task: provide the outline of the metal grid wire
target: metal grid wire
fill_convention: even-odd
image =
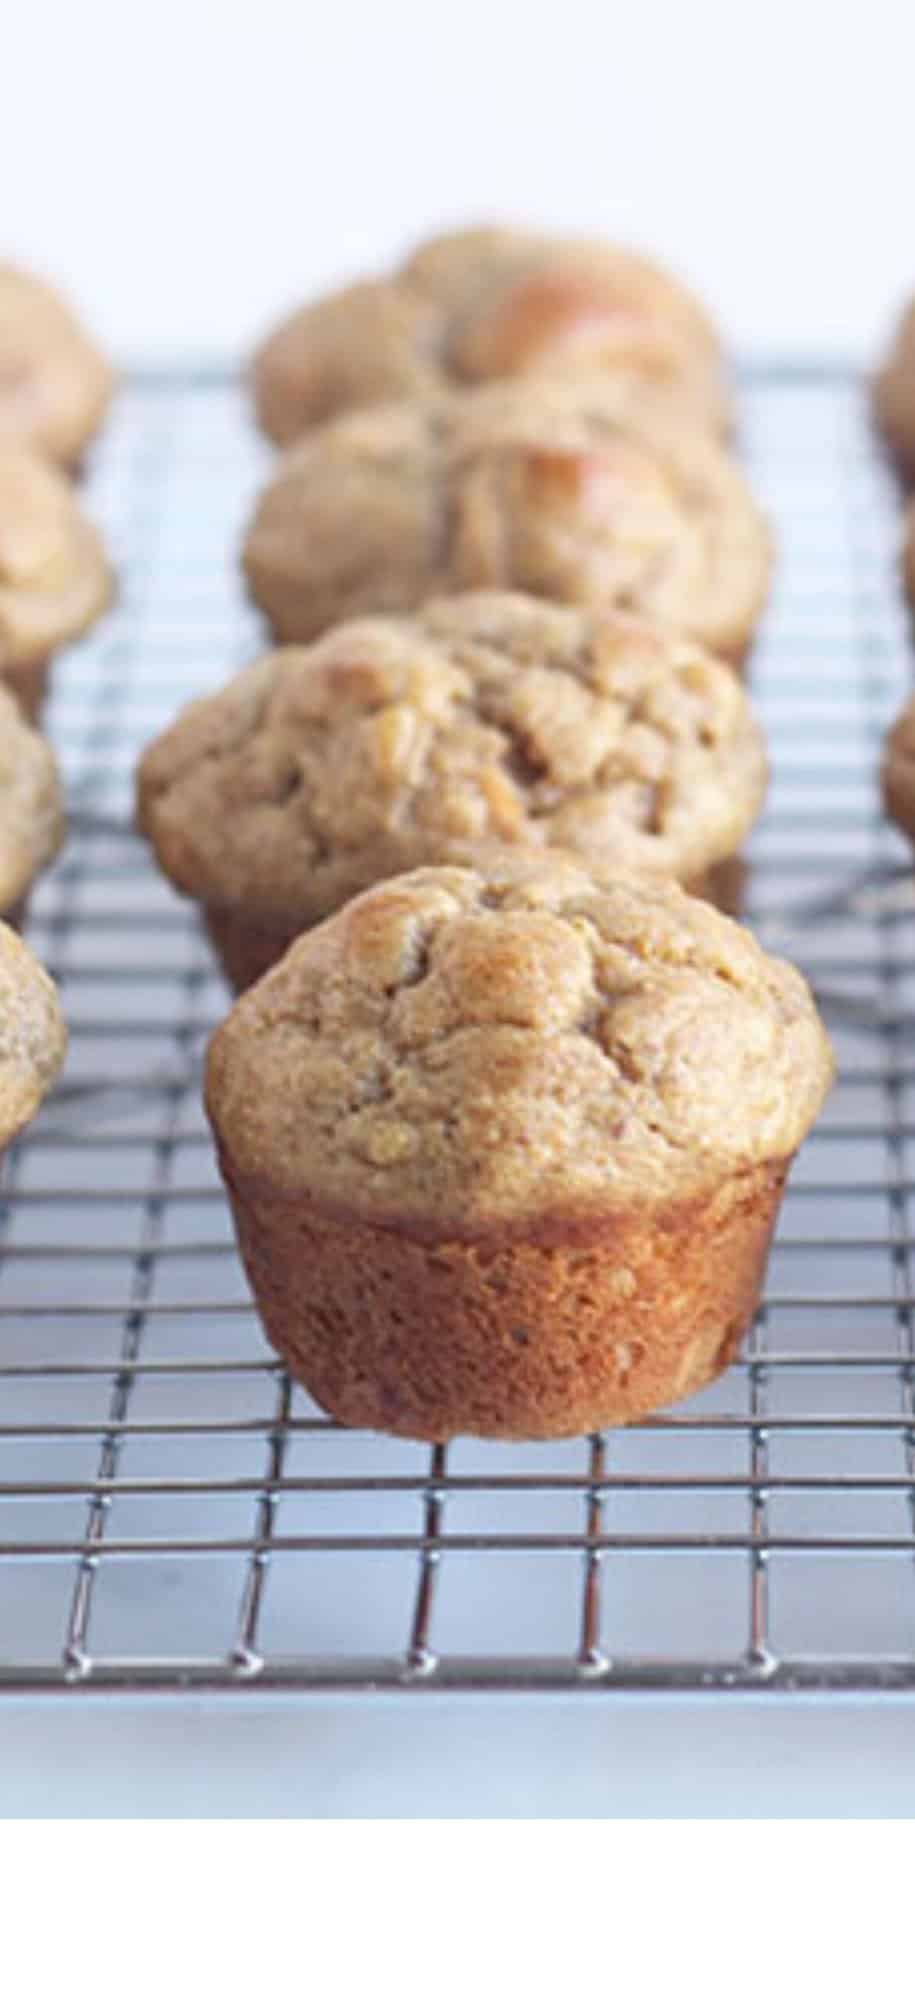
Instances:
[[[263,459],[228,380],[167,373],[133,378],[97,458],[88,492],[122,569],[122,601],[99,633],[60,666],[49,723],[66,768],[75,828],[63,858],[34,896],[28,934],[61,985],[72,1035],[65,1083],[4,1164],[0,1216],[0,1688],[88,1691],[118,1687],[915,1688],[915,1048],[915,931],[911,918],[860,914],[802,929],[795,948],[818,985],[884,1009],[882,1026],[833,1015],[842,1078],[795,1171],[771,1265],[766,1302],[744,1357],[717,1386],[664,1418],[603,1438],[529,1447],[459,1441],[445,1451],[338,1429],[289,1385],[261,1337],[235,1251],[198,1096],[201,1039],[227,1002],[196,923],[127,832],[135,753],[190,692],[217,684],[257,646],[257,625],[239,597],[234,549]],[[781,549],[777,590],[754,672],[776,771],[767,814],[752,849],[752,911],[761,922],[904,852],[878,815],[874,780],[879,740],[908,680],[907,632],[894,574],[897,500],[869,440],[859,384],[843,370],[758,366],[744,375],[744,445],[753,476],[776,519]]]

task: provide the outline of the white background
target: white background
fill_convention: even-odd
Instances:
[[[118,0],[0,5],[0,247],[65,279],[106,338],[122,355],[184,349],[221,354],[246,345],[278,310],[310,289],[386,259],[414,236],[445,221],[492,216],[590,230],[645,244],[670,258],[704,290],[738,343],[870,351],[902,293],[915,284],[914,12],[910,4],[733,0],[552,0],[465,0],[447,7],[430,0],[276,0],[134,3]]]
[[[287,0],[246,5],[0,0],[0,256],[13,254],[61,278],[118,355],[225,354],[246,347],[277,312],[309,290],[385,260],[425,230],[465,218],[495,217],[587,230],[653,247],[700,286],[739,345],[872,352],[902,294],[915,284],[915,19],[909,6],[652,0],[436,4],[436,0]],[[197,1705],[7,1706],[0,1721],[0,1811],[65,1813],[516,1814],[910,1812],[915,1761],[910,1708],[673,1704],[455,1706],[431,1701],[418,1713],[388,1704]]]

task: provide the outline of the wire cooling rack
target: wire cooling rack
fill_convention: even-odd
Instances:
[[[811,976],[847,999],[832,1021],[841,1080],[793,1175],[758,1322],[743,1358],[716,1387],[662,1419],[602,1438],[530,1447],[464,1441],[436,1449],[337,1428],[287,1382],[261,1337],[236,1255],[199,1100],[199,1051],[227,1000],[195,921],[127,833],[135,753],[190,693],[217,684],[257,647],[257,624],[240,598],[234,559],[240,528],[264,461],[229,381],[169,372],[132,378],[97,457],[88,493],[122,571],[121,604],[97,635],[60,664],[49,722],[66,770],[75,828],[62,860],[33,897],[28,934],[61,985],[72,1038],[65,1083],[4,1164],[0,1216],[0,1690],[120,1688],[915,1688],[915,1041],[915,921],[879,911],[804,928],[796,946]],[[868,867],[902,860],[903,847],[878,816],[874,777],[880,739],[908,681],[906,626],[894,576],[897,499],[870,442],[859,383],[843,370],[758,366],[745,374],[744,441],[753,476],[777,522],[781,553],[776,594],[753,672],[775,767],[768,812],[752,847],[751,908],[762,924]]]

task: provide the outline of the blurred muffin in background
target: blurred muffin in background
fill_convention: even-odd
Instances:
[[[261,428],[278,444],[288,444],[314,425],[361,406],[407,395],[428,395],[521,375],[602,371],[649,391],[668,414],[719,433],[730,429],[732,413],[718,336],[704,309],[681,282],[641,255],[608,244],[499,227],[479,227],[442,235],[422,245],[389,277],[364,279],[301,307],[266,339],[254,357],[250,379]]]
[[[908,505],[905,511],[900,562],[903,584],[910,604],[915,611],[915,498]]]
[[[540,376],[438,400],[406,399],[351,413],[322,425],[281,458],[252,516],[243,558],[250,589],[280,640],[311,640],[335,621],[367,612],[411,610],[431,595],[481,588],[515,589],[597,610],[630,609],[663,619],[736,664],[744,659],[767,594],[771,554],[768,528],[737,465],[710,437],[634,405],[611,378],[588,374],[564,382]]]
[[[885,806],[890,816],[915,845],[915,694],[907,700],[886,737],[881,766],[881,787]]]
[[[875,421],[907,481],[915,478],[915,297],[902,313],[882,365],[873,379],[872,398]]]
[[[62,298],[49,284],[19,267],[0,262],[0,447],[8,442],[27,444],[68,469],[77,467],[86,448],[105,416],[114,386],[113,369]]]
[[[49,745],[25,719],[11,692],[0,686],[0,916],[11,922],[19,919],[31,884],[56,856],[64,837],[63,797],[56,761]]]
[[[113,578],[100,535],[84,513],[70,483],[62,472],[25,445],[0,444],[0,680],[12,689],[25,712],[34,719],[41,712],[50,661],[58,648],[85,632],[112,600]]]
[[[24,943],[8,925],[0,922],[0,1152],[34,1116],[60,1070],[66,1050],[66,1031],[55,985]]]

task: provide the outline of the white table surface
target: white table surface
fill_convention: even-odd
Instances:
[[[12,1817],[599,1818],[910,1817],[915,1789],[915,1713],[906,1703],[736,1699],[726,1707],[700,1699],[523,1698],[393,1696],[372,1698],[226,1698],[214,1704],[182,1699],[25,1703],[14,1700],[0,1710],[0,1813]]]

